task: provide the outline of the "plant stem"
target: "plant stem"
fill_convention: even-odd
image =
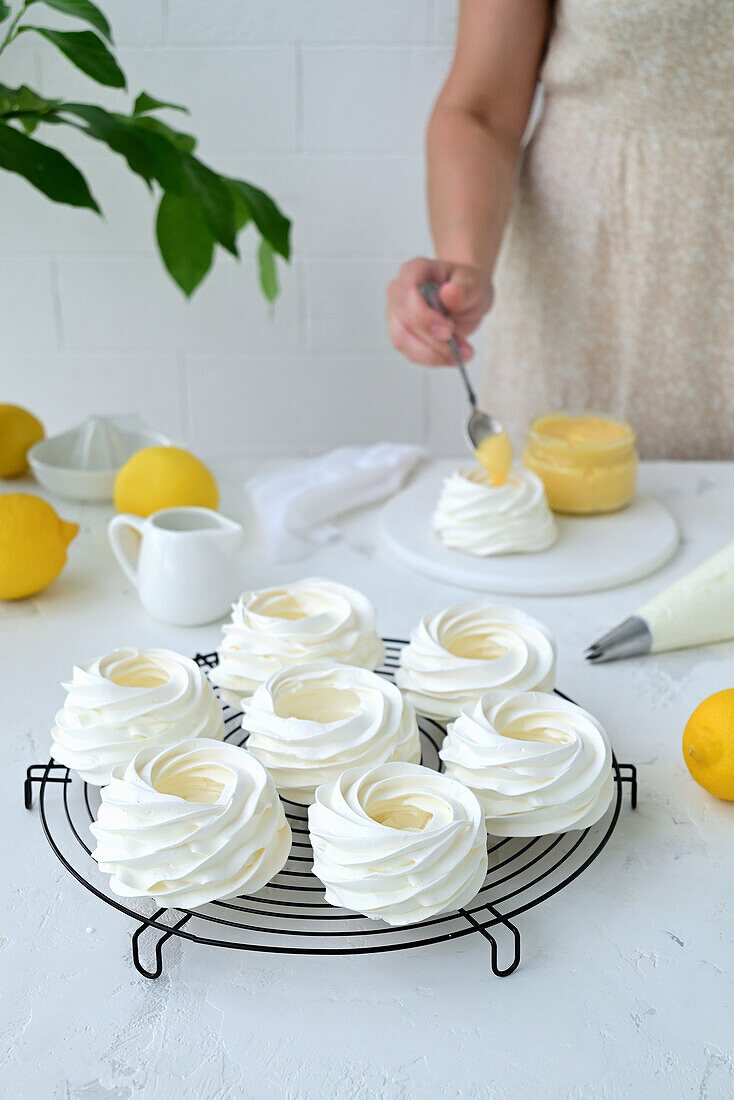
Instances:
[[[33,0],[24,0],[17,13],[10,23],[7,33],[0,46],[0,54],[2,54],[7,47],[17,36],[17,32],[18,24]]]

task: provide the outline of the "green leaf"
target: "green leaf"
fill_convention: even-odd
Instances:
[[[40,0],[47,6],[71,17],[80,19],[92,26],[111,43],[112,39],[110,26],[104,14],[89,0]],[[29,0],[29,6],[38,0]]]
[[[260,243],[258,250],[258,258],[260,282],[263,292],[268,300],[272,302],[278,296],[279,288],[274,251],[269,242],[264,237]]]
[[[191,155],[184,154],[183,159],[184,168],[190,187],[201,203],[204,218],[214,239],[234,255],[238,255],[236,243],[236,224],[234,202],[225,180]]]
[[[0,0],[0,24],[7,19],[10,13],[11,9],[9,5],[4,0]]]
[[[74,206],[89,208],[99,213],[100,209],[93,197],[83,176],[75,166],[60,152],[36,141],[8,125],[0,124],[0,168],[17,173],[24,177],[35,187],[54,201]]]
[[[151,96],[145,92],[141,92],[136,99],[133,110],[133,115],[141,115],[157,109],[170,109],[180,111],[187,114],[191,114],[187,107],[159,100]]]
[[[180,197],[166,192],[161,199],[156,220],[156,236],[164,264],[171,275],[188,297],[207,274],[212,262],[214,246],[213,238],[205,220],[199,200],[191,193]]]
[[[174,130],[165,123],[155,117],[143,116],[133,116],[135,125],[138,129],[146,129],[165,137],[170,141],[181,151],[187,153],[192,153],[196,147],[196,138],[191,135]]]
[[[0,116],[11,117],[21,112],[31,111],[37,114],[44,114],[48,112],[55,111],[62,99],[45,99],[23,83],[19,88],[10,88],[5,84],[0,84]]]
[[[265,192],[244,181],[232,179],[231,183],[239,192],[247,203],[254,221],[262,236],[268,240],[275,251],[288,261],[290,257],[290,243],[289,239],[291,223],[289,219],[284,216],[275,203]]]
[[[233,199],[236,231],[238,233],[253,219],[249,205],[240,191],[234,186],[233,181],[225,178],[225,182]]]
[[[180,194],[186,190],[187,184],[182,162],[182,154],[169,139],[140,125],[141,120],[108,112],[102,108],[93,105],[76,103],[63,103],[58,111],[81,119],[87,125],[79,129],[96,139],[103,142],[125,158],[130,168],[149,183],[155,179],[164,190]]]
[[[24,25],[19,28],[19,32],[34,31],[52,43],[66,56],[68,60],[96,82],[109,87],[126,88],[125,77],[112,54],[97,35],[91,31],[79,31],[69,32],[52,30],[45,28]]]
[[[61,101],[57,99],[51,100],[43,98],[27,86],[22,85],[18,88],[13,88],[0,84],[0,116],[12,117],[16,114],[31,112],[39,115],[52,112],[57,108]]]

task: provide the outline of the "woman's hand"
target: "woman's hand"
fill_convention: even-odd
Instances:
[[[387,323],[393,344],[411,360],[428,365],[447,365],[453,362],[446,342],[453,332],[463,358],[469,359],[474,352],[467,340],[492,304],[492,276],[512,201],[522,137],[531,111],[551,19],[552,0],[461,0],[456,52],[451,70],[434,108],[427,133],[428,198],[434,248],[438,256],[457,258],[453,261],[417,258],[405,263],[388,289]],[[441,301],[451,316],[450,322],[429,307],[420,296],[419,285],[429,280],[439,284]]]
[[[490,273],[476,267],[425,258],[416,258],[403,264],[396,279],[388,285],[387,323],[391,339],[395,347],[414,362],[431,366],[451,365],[453,361],[447,342],[451,335],[455,336],[462,358],[469,360],[475,352],[466,338],[473,333],[492,304],[493,291]],[[452,318],[445,318],[426,303],[420,293],[420,286],[428,280],[440,284],[440,299]]]

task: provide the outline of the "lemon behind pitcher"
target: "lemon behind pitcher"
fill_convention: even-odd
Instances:
[[[173,507],[197,506],[217,511],[219,500],[217,483],[209,470],[196,456],[181,448],[166,445],[144,448],[135,453],[118,471],[114,489],[114,502],[118,512],[134,514],[144,518],[161,509]]]
[[[67,547],[79,531],[78,524],[65,522],[46,501],[32,494],[11,493],[0,495],[0,599],[9,600],[21,599],[36,594],[52,583],[63,569],[67,559]]]

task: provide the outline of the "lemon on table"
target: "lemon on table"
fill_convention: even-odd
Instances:
[[[44,437],[44,427],[38,419],[22,407],[10,404],[0,404],[0,478],[10,479],[22,476],[28,471],[27,452],[32,445]]]
[[[67,560],[66,548],[79,531],[78,524],[63,521],[48,503],[35,495],[19,493],[0,494],[0,599],[10,600],[23,598],[35,594],[48,586],[61,572]]]
[[[154,446],[137,451],[120,469],[115,480],[114,501],[117,510],[145,517],[160,509],[179,506],[199,506],[217,510],[219,497],[216,481],[206,466],[190,452],[173,446]]]
[[[734,688],[723,690],[708,697],[694,711],[686,726],[683,738],[683,751],[686,764],[694,780],[716,797],[734,802]]]

